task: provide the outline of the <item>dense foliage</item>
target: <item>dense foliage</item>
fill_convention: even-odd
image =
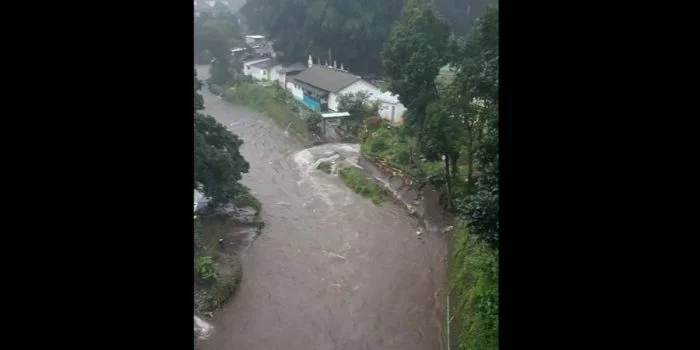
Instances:
[[[338,99],[338,110],[348,112],[350,117],[342,119],[343,127],[345,130],[346,134],[352,137],[357,137],[360,127],[364,120],[378,115],[379,104],[376,102],[370,102],[368,93],[364,91],[360,91],[355,93],[349,93],[341,95]]]
[[[205,64],[211,63],[210,73],[211,75],[210,81],[212,84],[223,85],[227,84],[234,80],[236,74],[232,67],[231,48],[239,46],[246,46],[242,37],[240,28],[237,17],[226,9],[222,9],[211,13],[202,13],[197,17],[195,17],[194,28],[194,54],[196,63]]]
[[[498,8],[487,9],[466,38],[451,37],[446,24],[436,13],[432,5],[419,1],[409,0],[398,23],[394,26],[382,55],[390,89],[399,94],[402,102],[408,108],[403,133],[381,128],[363,143],[364,150],[370,154],[391,155],[390,163],[403,165],[414,174],[423,175],[425,182],[443,189],[447,208],[451,204],[461,220],[453,237],[449,285],[454,301],[451,305],[456,314],[453,330],[460,349],[498,349],[498,239],[499,235],[498,96]],[[412,150],[410,139],[414,140],[423,159],[411,161],[401,150]],[[438,72],[447,63],[456,73],[449,79],[438,79]],[[442,171],[437,173],[430,167],[442,163]]]
[[[391,27],[399,17],[408,0],[248,0],[241,10],[248,28],[253,32],[268,35],[274,42],[281,59],[288,62],[298,61],[305,62],[310,53],[315,59],[343,62],[345,67],[358,74],[379,76],[382,72],[381,61],[377,54],[388,40]],[[433,2],[457,35],[465,35],[473,25],[474,19],[481,15],[488,4],[496,4],[497,0],[421,0],[421,2]]]
[[[194,109],[194,151],[195,155],[194,164],[194,188],[199,190],[202,186],[205,195],[212,198],[212,203],[221,204],[233,201],[244,189],[238,182],[241,178],[241,173],[248,173],[249,165],[239,151],[242,141],[212,117],[199,112],[203,107],[201,96],[198,92],[201,87],[201,83],[197,81],[195,70]]]
[[[282,60],[290,62],[297,61],[305,62],[309,54],[324,61],[343,63],[344,67],[356,73],[379,75],[381,71],[381,64],[377,55],[387,39],[393,21],[397,19],[405,0],[387,0],[377,1],[355,0],[248,0],[241,10],[251,30],[268,35],[274,42],[274,47]]]

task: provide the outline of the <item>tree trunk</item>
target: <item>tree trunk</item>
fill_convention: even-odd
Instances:
[[[467,175],[467,189],[468,193],[472,185],[473,170],[474,162],[473,163],[474,158],[474,154],[475,152],[473,150],[469,149],[467,153],[468,170]]]
[[[451,189],[451,185],[450,178],[451,178],[449,168],[450,170],[450,157],[449,157],[445,155],[443,156],[444,160],[445,168],[446,192],[446,209],[451,211],[452,207]]]

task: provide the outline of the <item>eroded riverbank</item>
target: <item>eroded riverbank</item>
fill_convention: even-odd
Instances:
[[[378,206],[348,190],[338,178],[321,172],[309,164],[307,153],[344,152],[347,145],[321,145],[305,152],[301,145],[266,117],[247,108],[230,104],[203,89],[206,111],[245,140],[241,151],[250,164],[250,172],[243,177],[243,182],[263,204],[262,219],[266,225],[262,233],[241,255],[243,277],[236,295],[213,316],[214,333],[205,341],[198,342],[197,348],[205,349],[441,349],[441,325],[444,318],[444,293],[447,243],[442,235],[426,233],[419,240],[415,234],[420,224],[398,204],[386,202]],[[197,67],[198,75],[203,80],[208,76],[206,67]]]

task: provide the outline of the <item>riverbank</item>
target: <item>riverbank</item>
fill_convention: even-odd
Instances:
[[[242,277],[242,269],[239,254],[261,231],[264,224],[260,219],[261,203],[247,190],[236,198],[235,205],[223,210],[205,207],[201,210],[195,212],[194,225],[194,239],[195,245],[194,264],[195,268],[194,283],[194,309],[195,315],[205,319],[211,319],[214,312],[231,298],[235,293]]]
[[[294,99],[290,92],[273,83],[267,85],[255,82],[240,82],[232,86],[221,87],[214,85],[209,87],[211,92],[221,96],[225,101],[249,107],[265,115],[272,120],[286,132],[294,134],[302,144],[309,146],[320,141],[320,128],[309,127],[310,120],[313,114]],[[320,120],[314,120],[317,124]]]
[[[361,147],[363,156],[360,163],[378,182],[383,184],[390,194],[412,214],[421,220],[426,231],[445,233],[452,231],[449,241],[450,254],[448,263],[447,300],[449,311],[445,320],[444,336],[448,350],[456,349],[477,350],[498,350],[498,253],[469,234],[466,222],[462,221],[453,224],[455,218],[451,213],[443,212],[444,202],[440,199],[444,193],[435,189],[444,180],[444,171],[440,162],[425,162],[412,153],[410,139],[401,137],[399,128],[392,126],[380,127],[368,132]],[[461,163],[458,169],[461,174],[466,174],[468,169]],[[464,186],[456,184],[456,191],[462,190]]]

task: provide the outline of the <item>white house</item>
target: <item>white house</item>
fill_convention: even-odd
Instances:
[[[388,92],[383,92],[376,86],[345,70],[330,66],[314,65],[313,60],[309,56],[308,68],[299,73],[291,79],[286,78],[286,88],[299,100],[311,109],[322,112],[338,112],[338,104],[341,95],[352,93],[357,93],[363,91],[368,94],[369,101],[379,101],[380,107],[379,113],[382,118],[397,123],[406,110],[395,95]]]
[[[244,62],[244,74],[250,76],[254,79],[260,81],[279,81],[278,70],[283,66],[275,60],[271,58],[264,58],[251,61]]]

